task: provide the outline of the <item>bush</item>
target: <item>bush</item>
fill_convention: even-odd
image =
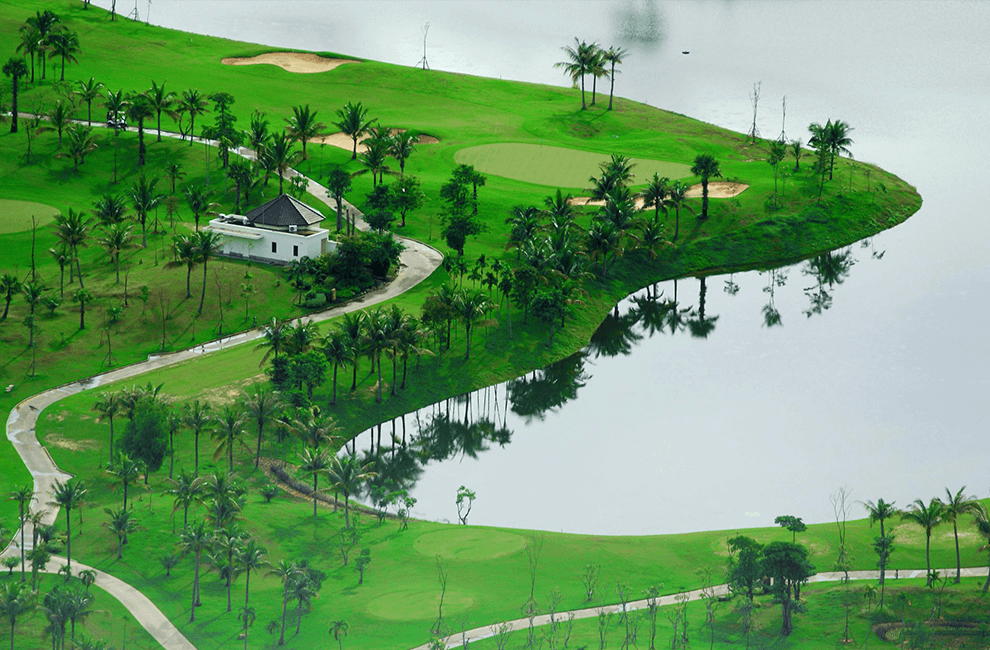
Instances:
[[[265,485],[260,488],[260,492],[264,499],[266,503],[270,503],[281,491],[279,487],[270,483]]]
[[[322,293],[309,292],[304,303],[305,308],[310,309],[316,309],[324,306],[327,302],[326,294]]]

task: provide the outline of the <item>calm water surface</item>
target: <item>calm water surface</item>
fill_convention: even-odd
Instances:
[[[659,533],[771,524],[777,514],[794,514],[812,522],[830,519],[829,494],[844,485],[859,499],[885,498],[902,504],[966,485],[971,492],[987,497],[990,474],[987,444],[990,345],[986,334],[990,288],[985,190],[990,131],[985,127],[990,86],[984,25],[990,24],[990,2],[653,2],[642,0],[559,2],[235,2],[158,0],[150,6],[152,23],[285,47],[332,51],[410,65],[422,57],[422,26],[429,21],[428,56],[432,68],[554,84],[565,82],[553,65],[575,36],[632,51],[617,81],[616,93],[744,132],[752,119],[748,96],[754,82],[762,81],[759,127],[763,135],[807,139],[806,124],[838,116],[854,126],[854,155],[889,169],[918,187],[926,204],[908,223],[851,249],[842,283],[827,286],[831,306],[808,316],[817,284],[806,263],[784,271],[785,280],[754,272],[732,276],[738,292],[727,292],[727,276],[706,279],[705,310],[714,327],[707,338],[692,337],[690,329],[652,334],[633,318],[642,309],[632,300],[624,302],[606,340],[564,368],[537,373],[524,382],[490,389],[450,405],[451,428],[445,403],[419,412],[425,454],[434,458],[422,473],[414,489],[419,516],[454,520],[454,492],[464,483],[479,493],[470,523],[613,534]],[[681,309],[699,310],[701,281],[687,278],[676,286]],[[768,327],[764,318],[770,281],[781,325]],[[561,404],[537,417],[529,414],[535,401]],[[674,283],[663,283],[662,299],[674,298]],[[786,122],[781,122],[781,98],[787,96]],[[412,438],[417,414],[405,419]],[[471,456],[480,441],[491,450]],[[150,5],[139,0],[142,20]]]

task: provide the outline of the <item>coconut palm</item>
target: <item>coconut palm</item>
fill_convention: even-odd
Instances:
[[[616,74],[616,66],[623,63],[624,58],[628,56],[628,51],[623,48],[612,46],[609,49],[602,52],[603,62],[611,67],[608,75],[610,80],[610,93],[608,110],[611,111],[613,107],[614,83]]]
[[[849,133],[854,129],[842,120],[837,119],[833,121],[829,119],[824,127],[815,122],[809,126],[812,136],[808,143],[812,148],[819,149],[825,148],[829,159],[828,172],[830,181],[833,177],[834,163],[837,155],[845,154],[852,157],[849,147],[854,141],[849,137]]]
[[[351,391],[356,390],[357,380],[358,365],[363,352],[363,342],[364,323],[367,318],[367,314],[362,311],[360,312],[350,312],[344,315],[340,323],[340,331],[344,334],[346,342],[348,346],[350,355],[349,360],[352,366],[353,373]]]
[[[48,55],[51,60],[57,57],[61,59],[60,81],[64,81],[65,66],[66,62],[78,63],[76,55],[81,53],[81,51],[78,34],[66,28],[53,32],[48,40],[50,50]]]
[[[621,254],[621,241],[622,233],[611,220],[596,218],[592,223],[588,233],[588,251],[593,259],[601,257],[601,272],[604,277],[607,273],[607,264],[610,253],[614,257]]]
[[[70,481],[64,483],[56,480],[52,493],[53,499],[48,505],[64,508],[65,512],[67,533],[66,538],[66,548],[67,566],[71,572],[71,513],[72,509],[81,505],[87,492],[83,481]]]
[[[206,527],[205,522],[201,521],[191,526],[185,528],[180,537],[180,548],[184,554],[192,553],[195,559],[194,566],[194,577],[191,601],[191,611],[190,622],[195,622],[195,608],[201,604],[199,594],[199,572],[202,553],[210,549],[213,537]]]
[[[245,606],[241,608],[238,614],[238,620],[242,622],[243,626],[241,635],[244,639],[244,649],[247,650],[248,638],[248,628],[253,624],[256,619],[256,611],[254,607],[245,605]]]
[[[22,615],[30,611],[33,607],[32,601],[34,594],[23,582],[17,582],[7,581],[0,590],[0,615],[9,623],[10,637],[10,650],[14,650],[16,620]]]
[[[213,457],[214,462],[226,454],[229,462],[229,472],[233,473],[233,453],[235,442],[245,446],[240,439],[244,433],[244,418],[240,409],[232,405],[226,405],[217,417],[216,426],[212,436],[218,443]]]
[[[708,218],[708,187],[710,179],[722,176],[719,163],[712,154],[699,154],[695,159],[690,171],[694,175],[700,177],[702,186],[702,211],[700,217],[703,220]]]
[[[488,327],[496,323],[492,320],[484,318],[493,307],[491,300],[482,291],[463,291],[457,297],[454,306],[458,316],[465,328],[466,345],[465,360],[469,359],[472,329],[476,325]]]
[[[353,455],[346,455],[338,457],[334,457],[331,462],[331,467],[327,470],[328,479],[333,489],[343,494],[345,507],[345,527],[350,529],[349,516],[349,504],[348,499],[350,495],[360,492],[364,482],[377,476],[373,470],[374,462],[362,463]]]
[[[29,23],[23,23],[19,29],[20,35],[20,42],[16,47],[16,52],[22,52],[30,57],[30,70],[31,76],[30,83],[35,84],[35,55],[39,53],[43,46],[41,31],[35,26]]]
[[[346,171],[339,167],[335,167],[329,172],[327,180],[327,193],[329,197],[333,198],[336,204],[336,232],[340,232],[343,226],[343,200],[344,196],[351,188],[351,177]],[[350,222],[347,223],[347,234],[351,234],[350,229]]]
[[[87,107],[87,125],[92,126],[92,102],[100,96],[105,84],[95,81],[95,77],[91,77],[86,81],[77,81],[77,89],[73,93],[86,103]]]
[[[30,505],[34,497],[34,492],[31,485],[24,485],[10,492],[8,496],[7,500],[17,502],[19,510],[19,519],[18,517],[21,539],[20,543],[21,555],[21,582],[25,582],[25,525],[30,508]]]
[[[396,134],[391,140],[388,150],[389,155],[396,159],[400,166],[400,175],[404,175],[404,171],[405,163],[415,150],[416,136],[407,131],[403,131]]]
[[[338,650],[342,650],[342,639],[347,636],[349,625],[345,620],[339,619],[330,622],[329,632],[338,643]]]
[[[55,215],[54,220],[55,228],[54,233],[59,242],[68,249],[72,258],[75,262],[80,287],[84,289],[84,285],[79,258],[79,248],[86,248],[90,230],[92,219],[86,216],[85,212],[79,211],[70,208],[64,215],[60,213]]]
[[[593,82],[591,106],[596,105],[597,79],[610,76],[603,57],[603,52],[596,44],[589,59],[588,73],[592,75]]]
[[[36,11],[35,15],[27,18],[25,24],[35,29],[38,35],[38,47],[37,51],[42,68],[41,78],[45,80],[46,70],[46,54],[51,44],[51,39],[54,33],[59,29],[61,21],[58,15],[49,10],[43,11]]]
[[[215,214],[219,204],[211,201],[211,194],[209,190],[206,186],[198,185],[188,185],[185,191],[188,205],[194,216],[195,230],[199,232],[199,226],[200,218],[205,215],[210,216]]]
[[[207,268],[209,260],[215,257],[221,252],[222,248],[223,238],[221,234],[216,232],[203,230],[194,233],[192,236],[197,252],[197,261],[203,264],[203,284],[200,303],[197,314],[201,314],[204,306],[207,281]]]
[[[186,298],[191,298],[191,273],[193,266],[198,262],[198,252],[195,241],[191,235],[182,234],[174,237],[172,249],[175,259],[167,263],[165,268],[172,268],[185,266],[187,270],[187,280],[186,285],[187,291]]]
[[[686,195],[688,188],[683,182],[678,180],[673,183],[668,189],[668,194],[665,202],[668,210],[673,209],[675,212],[675,232],[673,238],[676,242],[679,232],[679,213],[681,208],[686,209],[690,212],[693,212],[692,208],[688,205]]]
[[[357,159],[357,151],[356,149],[359,138],[366,133],[376,120],[366,120],[368,109],[364,108],[361,102],[354,103],[348,102],[343,108],[337,110],[337,115],[340,119],[335,124],[342,132],[352,138],[353,142],[352,156],[352,160]]]
[[[261,447],[264,426],[273,419],[282,406],[278,393],[264,386],[259,385],[250,392],[246,392],[244,396],[244,405],[248,418],[256,425],[258,433],[256,450],[255,469],[259,467]]]
[[[103,227],[104,235],[96,241],[106,250],[110,260],[114,263],[117,283],[120,282],[120,254],[132,245],[133,236],[131,232],[131,227],[121,223],[112,223]]]
[[[943,504],[936,498],[932,498],[927,505],[922,499],[917,499],[910,505],[908,510],[901,512],[901,519],[910,521],[924,528],[926,535],[926,564],[927,584],[930,588],[933,579],[930,560],[930,540],[933,529],[944,520]]]
[[[163,112],[170,113],[177,100],[177,94],[165,89],[166,81],[159,85],[152,79],[152,87],[148,90],[145,93],[157,117],[157,141],[161,143],[161,117]]]
[[[660,177],[658,173],[654,173],[647,186],[637,196],[642,199],[644,203],[643,207],[648,208],[653,207],[655,211],[654,220],[658,220],[659,216],[660,210],[666,208],[665,201],[670,181],[669,177]]]
[[[184,420],[186,425],[193,431],[194,437],[194,475],[198,477],[198,443],[200,434],[214,425],[214,418],[210,415],[211,405],[207,402],[196,399],[191,404],[187,403],[185,407]]]
[[[596,42],[590,44],[575,37],[574,47],[566,46],[562,48],[568,60],[556,63],[554,67],[563,69],[576,85],[580,79],[582,102],[582,111],[587,108],[585,97],[585,75],[590,71],[597,48]]]
[[[188,114],[190,118],[190,126],[189,133],[190,137],[189,144],[192,145],[195,135],[194,125],[196,116],[204,114],[209,110],[209,103],[206,96],[202,95],[197,89],[190,89],[182,92],[181,98],[178,101],[177,111],[182,114]]]
[[[288,320],[280,320],[273,317],[270,322],[262,328],[263,341],[255,347],[256,350],[265,347],[269,348],[268,349],[258,365],[263,366],[271,354],[275,360],[280,352],[286,345],[291,324]]]
[[[27,74],[27,67],[23,58],[17,57],[11,57],[3,66],[2,71],[4,75],[10,77],[12,81],[12,99],[11,122],[10,134],[18,132],[18,118],[19,114],[18,103],[19,80]]]
[[[245,606],[248,606],[250,591],[250,577],[252,571],[259,570],[269,565],[266,559],[267,554],[267,550],[261,546],[252,538],[247,541],[241,548],[237,558],[237,564],[240,570],[245,573]]]
[[[81,330],[85,329],[85,316],[86,304],[91,303],[94,299],[94,295],[87,289],[79,289],[73,293],[72,300],[80,305],[80,324],[79,329]]]
[[[150,180],[142,173],[126,192],[136,213],[136,218],[141,225],[142,231],[142,248],[147,248],[146,233],[147,215],[158,206],[164,198],[163,194],[156,193],[155,189],[159,181],[157,177]]]
[[[113,468],[114,430],[113,421],[115,416],[119,415],[122,411],[122,405],[119,393],[111,391],[102,391],[93,404],[91,410],[95,411],[99,416],[101,420],[105,418],[109,421],[110,427],[110,436],[109,449],[111,450],[109,467]]]
[[[288,603],[291,597],[290,594],[291,584],[301,572],[296,564],[287,562],[283,559],[267,573],[277,577],[282,581],[282,592],[283,608],[281,620],[281,628],[280,637],[277,644],[280,648],[284,643],[285,623]]]
[[[279,194],[284,193],[284,177],[291,167],[299,158],[301,154],[292,150],[292,140],[285,131],[272,135],[271,141],[262,154],[269,168],[277,173],[279,178]]]
[[[115,461],[107,471],[121,481],[123,488],[123,509],[127,509],[127,500],[129,484],[138,478],[141,472],[142,464],[139,460],[131,458],[125,451],[117,451]]]
[[[326,450],[318,447],[305,448],[300,457],[300,469],[313,480],[313,490],[312,494],[313,502],[313,517],[317,516],[318,479],[320,475],[326,473],[330,466],[330,461]]]
[[[126,543],[128,533],[133,532],[137,525],[136,521],[132,516],[132,511],[128,510],[124,507],[119,509],[113,509],[108,507],[103,510],[110,518],[106,525],[109,530],[117,539],[117,560],[122,559],[122,546]]]
[[[327,360],[333,367],[332,391],[330,405],[336,405],[338,368],[348,365],[351,358],[346,336],[339,330],[334,330],[327,335],[323,342],[322,349]]]
[[[286,119],[287,127],[286,131],[292,140],[301,142],[303,149],[303,159],[308,157],[306,145],[308,141],[320,136],[326,128],[325,124],[317,120],[317,111],[311,110],[309,104],[302,106],[293,106],[293,116]]]
[[[146,159],[146,148],[144,140],[144,126],[145,120],[150,119],[155,115],[155,110],[150,99],[144,94],[132,94],[129,98],[129,103],[126,108],[127,118],[137,122],[138,134],[138,163],[139,167],[143,167]]]
[[[535,206],[515,205],[510,212],[510,216],[505,219],[505,223],[511,226],[509,234],[509,239],[506,248],[514,246],[517,250],[517,261],[521,257],[521,247],[523,243],[531,240],[536,234],[539,229],[539,211]]]
[[[63,140],[63,133],[67,127],[71,124],[74,116],[75,106],[58,98],[46,115],[50,126],[57,132],[59,147],[61,147]]]
[[[946,487],[946,501],[940,501],[942,508],[942,517],[943,521],[952,523],[955,543],[957,563],[957,573],[954,581],[957,585],[961,580],[961,563],[958,532],[958,517],[975,512],[978,502],[973,496],[964,496],[965,485],[954,494]]]
[[[8,314],[10,304],[13,300],[13,296],[21,292],[22,283],[14,274],[6,273],[0,276],[0,293],[4,295],[5,305],[4,312],[0,317],[0,321],[5,320]]]
[[[98,146],[95,137],[91,128],[80,124],[70,124],[66,130],[68,142],[67,151],[56,154],[56,157],[72,157],[74,165],[74,171],[78,172],[79,165],[84,163],[86,155],[96,150]]]
[[[188,527],[188,508],[195,503],[203,493],[203,487],[201,482],[196,479],[195,475],[184,469],[180,473],[178,478],[170,479],[172,487],[164,491],[174,497],[173,508],[172,512],[174,517],[174,513],[181,507],[184,515],[183,522],[183,529]]]
[[[984,543],[980,550],[990,552],[990,514],[987,509],[983,504],[978,502],[976,507],[972,510],[973,518],[973,523],[976,528],[979,535]],[[982,594],[987,594],[990,587],[990,572],[982,588]],[[990,567],[990,558],[988,558],[988,567]]]

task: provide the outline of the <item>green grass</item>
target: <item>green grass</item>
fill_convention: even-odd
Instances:
[[[600,166],[608,161],[609,156],[604,154],[539,144],[517,143],[497,143],[465,148],[458,151],[455,156],[456,163],[473,165],[481,172],[521,181],[553,187],[573,187],[588,186],[590,177],[600,175]],[[690,165],[639,158],[632,158],[634,176],[630,185],[643,185],[656,173],[674,179],[690,177]]]
[[[43,227],[50,223],[59,211],[51,206],[39,203],[6,199],[0,199],[0,235],[28,231],[35,227]]]

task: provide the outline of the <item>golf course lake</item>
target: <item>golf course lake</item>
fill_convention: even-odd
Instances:
[[[603,534],[665,533],[772,525],[776,515],[796,515],[811,523],[832,518],[829,495],[845,485],[856,499],[908,502],[943,495],[946,487],[986,497],[990,479],[987,439],[990,281],[986,191],[990,132],[985,125],[990,89],[985,30],[990,21],[990,4],[958,2],[597,1],[347,2],[139,0],[140,17],[161,25],[289,48],[323,51],[413,65],[423,57],[423,26],[428,22],[427,58],[432,69],[561,85],[566,79],[554,66],[574,37],[630,50],[616,81],[616,94],[746,133],[751,126],[753,84],[761,82],[757,126],[763,137],[808,140],[807,124],[837,117],[851,124],[855,158],[877,164],[917,186],[924,207],[904,224],[848,249],[772,272],[748,272],[659,283],[659,300],[645,300],[643,291],[622,302],[586,351],[553,367],[405,416],[406,433],[430,459],[413,487],[417,517],[456,521],[455,495],[460,484],[477,492],[469,523]],[[658,305],[677,296],[676,314]],[[385,448],[393,424],[384,423]]]

